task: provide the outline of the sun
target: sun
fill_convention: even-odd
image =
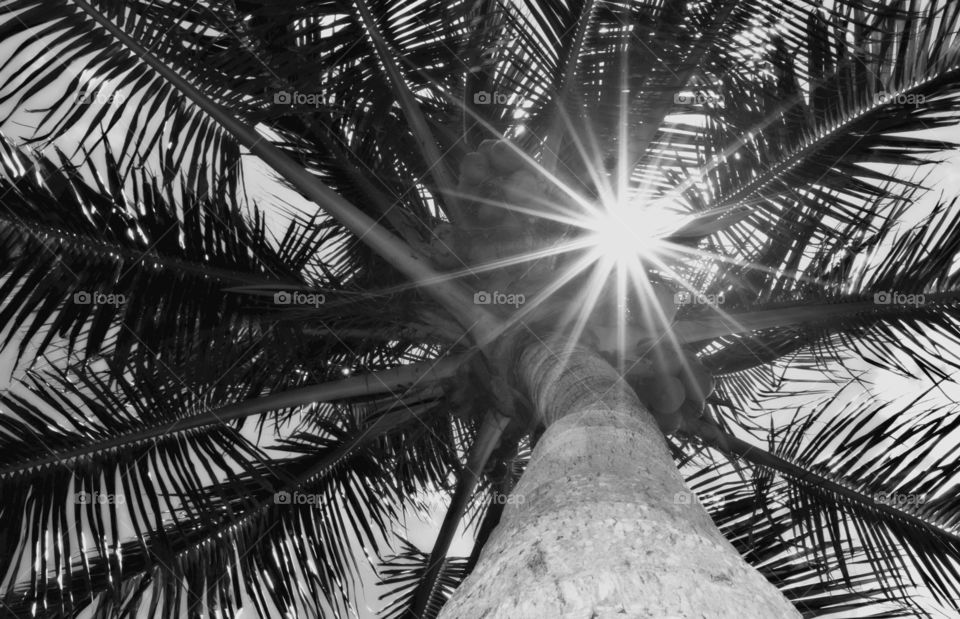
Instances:
[[[656,198],[645,185],[632,192],[623,182],[619,186],[599,169],[588,169],[592,190],[581,192],[531,159],[529,163],[552,189],[529,202],[509,201],[498,205],[527,217],[545,219],[566,229],[558,241],[483,264],[485,270],[509,267],[556,256],[549,271],[541,273],[526,305],[504,321],[503,331],[526,320],[549,317],[551,332],[562,333],[568,343],[583,342],[606,353],[615,353],[617,368],[623,370],[640,341],[659,341],[668,332],[677,312],[674,288],[682,276],[674,270],[677,261],[690,253],[689,248],[672,243],[671,238],[693,219],[693,214],[683,211],[668,197]],[[570,299],[572,293],[577,301],[557,304],[557,300]]]
[[[601,208],[590,221],[585,222],[587,228],[591,230],[595,252],[601,257],[612,263],[619,265],[632,264],[643,258],[652,258],[659,250],[663,250],[666,246],[665,238],[680,228],[686,217],[678,211],[660,208],[650,208],[634,202],[618,202]]]

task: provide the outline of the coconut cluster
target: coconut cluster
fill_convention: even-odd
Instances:
[[[538,202],[542,207],[542,201],[547,192],[547,183],[525,160],[522,154],[508,140],[483,140],[475,151],[467,154],[460,164],[460,193],[481,198],[473,201],[466,214],[470,220],[466,223],[477,228],[499,227],[511,223],[520,224],[529,222],[530,217],[495,205],[496,203],[537,208]]]
[[[455,225],[447,222],[438,224],[433,230],[431,249],[434,262],[441,268],[456,269],[487,264],[532,251],[544,243],[537,238],[546,232],[544,219],[534,215],[546,207],[550,190],[544,178],[530,166],[512,144],[505,140],[484,140],[475,151],[469,153],[461,160],[458,192],[462,208],[462,217]],[[500,269],[497,275],[502,285],[523,273],[530,274],[531,263]],[[543,271],[543,264],[538,271]]]
[[[692,352],[679,349],[670,344],[664,344],[655,347],[645,354],[636,371],[627,373],[626,379],[641,400],[653,414],[664,434],[671,434],[689,427],[691,421],[699,419],[708,414],[705,407],[707,397],[713,392],[715,385],[713,376]]]

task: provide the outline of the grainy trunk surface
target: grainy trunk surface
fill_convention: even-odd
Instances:
[[[530,463],[480,557],[476,568],[439,615],[444,619],[619,618],[753,618],[778,619],[801,616],[780,592],[744,561],[718,530],[703,507],[690,495],[653,420],[632,392],[625,391],[613,369],[599,357],[578,349],[566,362],[543,346],[532,346],[522,353],[518,367],[521,383],[548,426],[533,454]]]

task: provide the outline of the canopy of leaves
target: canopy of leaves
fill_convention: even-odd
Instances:
[[[676,250],[660,272],[731,300],[724,309],[739,327],[710,328],[706,309],[682,309],[676,327],[719,379],[710,409],[724,435],[671,438],[675,456],[694,489],[717,498],[710,511],[723,532],[806,616],[926,616],[940,606],[960,612],[955,409],[936,396],[907,405],[871,401],[846,404],[837,390],[838,365],[860,363],[944,383],[956,375],[959,223],[954,194],[919,216],[924,188],[917,171],[953,146],[927,131],[955,125],[960,114],[960,4],[947,0],[732,0],[395,2],[4,0],[1,7],[0,122],[38,113],[28,145],[0,140],[0,343],[29,373],[0,397],[0,614],[60,617],[92,608],[96,616],[232,614],[249,601],[261,615],[345,616],[359,605],[371,569],[379,575],[389,617],[434,616],[472,567],[503,506],[489,497],[509,490],[521,474],[538,430],[515,421],[489,446],[485,414],[502,402],[482,360],[468,358],[454,377],[439,381],[429,370],[443,355],[470,351],[469,334],[412,282],[327,215],[289,211],[290,226],[278,235],[244,195],[244,159],[235,139],[90,17],[104,14],[157,58],[419,252],[437,223],[457,217],[451,165],[488,138],[507,135],[575,190],[597,197],[601,181],[625,185],[641,209],[682,208],[691,218],[669,238]],[[435,545],[444,550],[460,525],[475,535],[472,557],[437,556],[397,535],[407,509],[420,510],[424,491],[464,497]],[[182,431],[183,421],[300,387],[370,373],[367,392],[289,404]],[[923,305],[874,305],[875,293],[924,294]],[[275,293],[323,296],[322,304],[277,304]],[[381,389],[382,373],[399,367],[415,378]],[[475,453],[489,453],[477,476],[463,465]],[[77,152],[27,150],[53,140]],[[483,105],[482,92],[503,94],[507,104]],[[123,303],[89,303],[84,295],[113,295]],[[879,496],[913,496],[913,502],[877,501]],[[316,499],[285,503],[292,492]],[[126,499],[77,502],[79,496]]]

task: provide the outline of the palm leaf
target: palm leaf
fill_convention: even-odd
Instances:
[[[861,588],[882,593],[887,599],[916,607],[915,612],[928,616],[908,595],[918,584],[929,589],[937,601],[955,609],[960,607],[960,534],[955,527],[959,513],[954,494],[958,470],[951,453],[952,435],[957,429],[957,415],[953,407],[922,408],[920,396],[904,406],[878,404],[868,401],[854,402],[838,410],[833,406],[835,395],[813,409],[798,415],[776,436],[770,436],[771,452],[702,424],[697,432],[705,442],[747,462],[753,479],[742,479],[726,464],[703,467],[689,478],[694,490],[714,494],[724,505],[714,515],[723,531],[727,526],[740,527],[741,550],[750,561],[767,561],[763,546],[753,546],[753,535],[768,535],[762,527],[782,527],[780,543],[770,548],[783,553],[793,546],[803,552],[789,563],[809,562],[816,567],[823,585],[841,583],[859,593]],[[865,597],[863,605],[876,603]]]

